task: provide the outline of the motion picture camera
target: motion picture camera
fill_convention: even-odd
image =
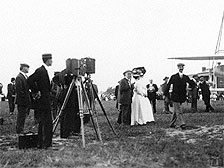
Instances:
[[[70,58],[66,60],[66,69],[67,73],[69,73],[77,76],[80,75],[84,76],[86,74],[94,74],[95,72],[95,59],[87,57],[85,58],[81,58],[80,60],[78,59],[72,59]]]

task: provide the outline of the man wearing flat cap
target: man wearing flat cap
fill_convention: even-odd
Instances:
[[[167,87],[164,93],[164,94],[166,97],[169,93],[170,88],[171,84],[173,86],[172,88],[171,99],[173,102],[174,111],[173,112],[171,121],[170,126],[170,128],[175,128],[177,119],[179,118],[180,122],[180,126],[182,129],[186,129],[186,126],[185,121],[183,117],[182,105],[186,100],[186,91],[187,83],[191,86],[192,86],[192,82],[189,77],[183,74],[184,64],[182,63],[177,64],[177,65],[179,72],[171,76],[171,77],[167,85]]]
[[[29,71],[29,65],[27,64],[20,64],[20,72],[17,76],[15,80],[15,91],[16,95],[15,102],[17,105],[18,112],[17,114],[16,129],[16,133],[19,134],[23,133],[24,129],[24,126],[26,117],[29,113],[30,104],[31,102],[29,89],[27,81],[27,74]]]
[[[51,111],[51,105],[50,94],[51,86],[48,71],[48,67],[52,65],[52,55],[50,54],[44,54],[43,53],[42,58],[44,64],[41,67],[37,68],[35,72],[28,78],[28,82],[32,93],[36,95],[35,97],[36,109],[35,109],[39,119],[38,120],[39,125],[38,128],[38,148],[41,148],[46,149],[51,146],[52,146],[52,135],[53,137],[52,128],[53,130]]]
[[[122,123],[126,125],[130,125],[131,123],[131,111],[132,93],[132,88],[131,84],[132,72],[131,70],[128,70],[123,73],[124,77],[119,83],[119,96],[120,110],[121,110],[117,121],[120,125]]]

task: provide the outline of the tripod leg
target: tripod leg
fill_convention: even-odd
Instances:
[[[70,85],[64,101],[58,115],[53,122],[53,126],[54,124],[53,129],[53,133],[54,133],[58,125],[60,116],[61,116],[64,109],[67,103],[73,88],[75,83],[75,80],[74,77]]]
[[[108,123],[112,130],[115,135],[116,135],[116,133],[108,118],[104,108],[95,90],[93,86],[92,81],[91,83],[92,89],[94,93],[95,94],[98,101],[105,116],[108,122]]]
[[[92,113],[93,114],[90,104],[86,91],[83,85],[83,82],[82,84],[81,82],[83,91],[86,104],[89,112],[92,123],[98,139],[99,139],[102,144],[102,138],[100,133],[99,126],[97,118],[96,119],[96,127],[94,121],[93,117]],[[97,130],[96,128],[97,126]]]
[[[83,116],[84,118],[83,109],[84,111],[83,104],[82,96],[81,87],[81,82],[80,80],[82,79],[77,78],[76,83],[77,81],[77,92],[78,96],[79,110],[80,117],[81,123],[81,132],[82,136],[83,148],[85,148],[85,138],[84,131],[84,127]]]

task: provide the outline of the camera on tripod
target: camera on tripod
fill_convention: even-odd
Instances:
[[[86,74],[94,74],[95,72],[95,59],[87,57],[85,58],[81,58],[80,60],[78,59],[72,59],[70,58],[66,60],[66,69],[67,73],[68,73],[78,76],[80,75],[83,76]]]

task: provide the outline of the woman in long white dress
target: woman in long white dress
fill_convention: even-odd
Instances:
[[[148,98],[147,97],[147,90],[146,85],[143,79],[143,75],[142,71],[136,70],[138,71],[133,71],[133,76],[136,80],[135,84],[134,85],[132,102],[131,107],[132,112],[131,113],[131,125],[141,125],[154,121],[154,119],[152,107]]]

